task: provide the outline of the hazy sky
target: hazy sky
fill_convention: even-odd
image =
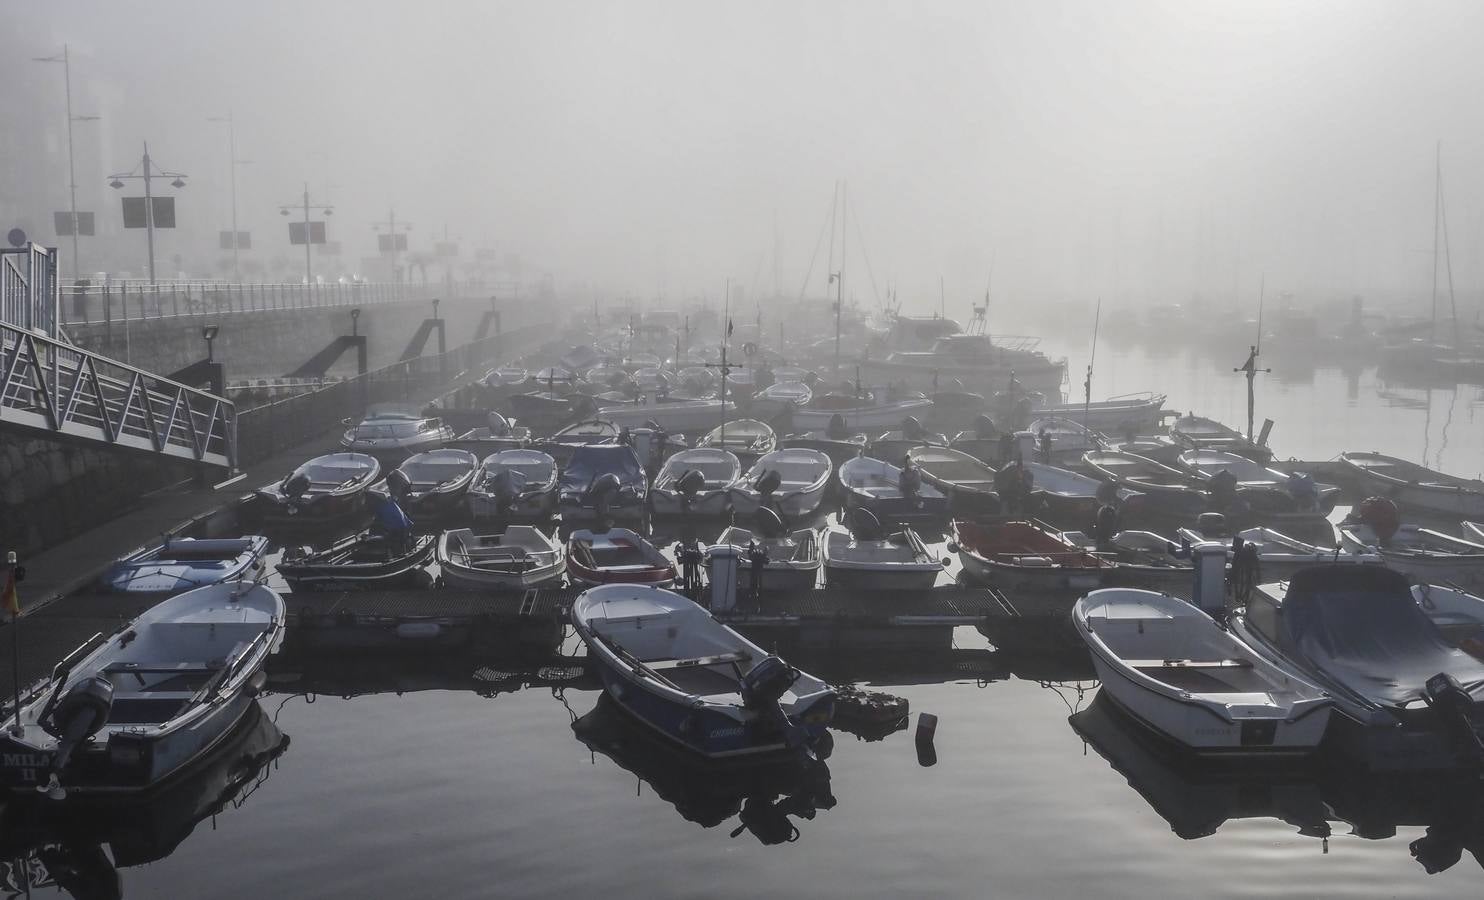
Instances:
[[[553,271],[559,286],[594,284],[607,293],[719,294],[726,276],[757,292],[773,290],[775,221],[782,291],[797,295],[839,179],[849,182],[847,290],[869,306],[891,281],[909,305],[936,306],[940,274],[957,309],[982,292],[993,264],[996,295],[1184,299],[1193,292],[1252,300],[1261,271],[1271,289],[1317,299],[1353,293],[1426,297],[1431,277],[1434,144],[1441,139],[1456,284],[1470,302],[1484,284],[1484,127],[1477,94],[1484,81],[1484,3],[1470,2],[1089,2],[1085,3],[665,2],[139,2],[49,0],[6,9],[28,56],[71,42],[75,83],[100,85],[107,144],[122,164],[146,137],[163,163],[192,173],[189,210],[202,232],[176,238],[214,263],[215,229],[226,227],[225,134],[203,118],[232,109],[238,122],[243,220],[265,253],[289,253],[277,205],[331,181],[332,231],[352,261],[373,251],[371,223],[394,204],[422,245],[445,224],[468,247],[486,243]],[[89,186],[103,215],[118,215],[112,192]],[[26,160],[4,160],[0,178],[26,178]],[[828,249],[820,249],[810,293],[821,293]]]

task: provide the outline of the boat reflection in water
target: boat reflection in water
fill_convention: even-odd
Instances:
[[[198,765],[147,793],[112,799],[81,795],[65,801],[26,798],[10,803],[0,814],[0,885],[29,897],[33,888],[56,888],[79,900],[102,900],[124,896],[118,870],[158,861],[172,854],[201,821],[241,805],[272,772],[271,763],[287,750],[289,739],[255,702],[235,732]]]
[[[674,806],[683,818],[709,829],[738,816],[732,838],[749,830],[764,846],[792,842],[801,836],[795,820],[812,820],[818,811],[832,809],[837,803],[830,789],[830,771],[823,759],[802,753],[743,763],[706,761],[657,739],[632,719],[604,693],[593,709],[571,723],[575,737],[595,753],[600,753],[651,786],[657,796]]]
[[[1466,849],[1484,868],[1484,782],[1468,771],[1455,774],[1372,774],[1322,759],[1306,764],[1257,764],[1194,758],[1167,747],[1100,694],[1089,706],[1069,717],[1070,726],[1134,788],[1180,837],[1189,840],[1214,836],[1230,819],[1271,818],[1290,824],[1302,835],[1328,840],[1335,823],[1343,823],[1350,834],[1369,841],[1394,838],[1399,828],[1426,828],[1424,835],[1410,842],[1410,853],[1428,874],[1440,873],[1458,863]]]

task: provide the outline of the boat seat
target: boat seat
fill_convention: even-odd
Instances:
[[[708,656],[678,659],[668,659],[648,660],[644,661],[644,665],[653,670],[667,670],[698,667],[750,661],[752,656],[745,652],[738,651]]]
[[[1187,659],[1168,659],[1164,660],[1125,660],[1126,664],[1131,667],[1140,669],[1151,668],[1157,669],[1162,668],[1251,668],[1253,664],[1249,660],[1241,659],[1195,660]]]

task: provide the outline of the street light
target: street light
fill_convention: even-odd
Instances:
[[[208,350],[207,362],[214,361],[213,347],[213,343],[219,333],[219,325],[212,324],[202,327],[202,337],[206,341]]]
[[[121,190],[125,181],[138,179],[143,181],[145,192],[145,226],[147,231],[149,280],[152,286],[156,285],[155,264],[154,237],[155,226],[153,197],[151,183],[153,178],[172,178],[170,185],[176,189],[184,188],[186,174],[162,170],[151,162],[146,141],[140,169],[142,175],[131,172],[117,174],[110,176],[109,186]]]
[[[250,161],[237,159],[235,149],[235,129],[232,115],[230,110],[225,117],[215,116],[207,117],[207,121],[227,124],[229,135],[229,161],[233,266],[234,281],[241,282],[239,264],[239,235],[237,215],[237,189],[236,174],[238,166],[250,163]]]
[[[306,286],[310,288],[313,284],[312,273],[311,248],[312,240],[310,224],[310,210],[318,210],[323,212],[325,216],[333,215],[333,208],[329,205],[311,205],[307,182],[304,182],[301,207],[303,212],[303,220],[306,272]],[[280,207],[280,215],[288,216],[291,209],[296,207],[285,205]]]
[[[389,210],[389,216],[386,222],[372,223],[373,230],[381,231],[384,226],[387,231],[389,246],[388,250],[396,281],[401,282],[400,273],[397,266],[398,240],[399,225],[394,210]],[[405,239],[405,233],[412,230],[412,223],[400,223],[400,230],[403,234]]]
[[[35,57],[32,61],[48,63],[61,63],[64,68],[65,98],[66,106],[69,176],[69,189],[72,243],[74,252],[72,261],[75,275],[80,275],[81,269],[78,235],[79,230],[76,197],[75,168],[73,130],[73,122],[99,121],[100,116],[90,115],[74,115],[72,111],[70,83],[70,54],[68,45],[64,44],[63,54],[59,56]]]

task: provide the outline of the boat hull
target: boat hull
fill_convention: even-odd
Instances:
[[[732,507],[731,491],[725,489],[703,492],[687,503],[678,492],[661,489],[650,491],[650,499],[653,513],[658,516],[675,517],[696,517],[715,518],[724,517]]]
[[[989,560],[960,548],[959,556],[964,572],[974,580],[1004,589],[1040,592],[1063,591],[1087,591],[1102,586],[1107,578],[1116,569],[1081,569],[1050,566],[1040,567],[1009,565]]]
[[[804,491],[792,492],[782,495],[774,494],[769,506],[780,512],[782,516],[788,519],[797,519],[810,517],[818,510],[828,485],[827,481],[814,488]],[[745,487],[733,491],[731,497],[732,508],[738,518],[754,516],[763,504],[761,495],[753,489]]]
[[[469,513],[475,521],[502,520],[543,520],[551,517],[557,510],[557,494],[554,483],[549,490],[520,494],[504,509],[496,496],[482,491],[470,491],[465,498]]]
[[[926,413],[932,405],[930,400],[901,401],[880,406],[840,410],[801,408],[792,410],[791,430],[796,432],[823,431],[828,429],[833,418],[838,415],[845,423],[845,427],[852,431],[864,431],[870,433],[898,428],[904,418]]]
[[[908,568],[898,569],[845,566],[826,560],[823,564],[826,585],[830,587],[874,592],[891,591],[911,592],[932,589],[942,568]]]

